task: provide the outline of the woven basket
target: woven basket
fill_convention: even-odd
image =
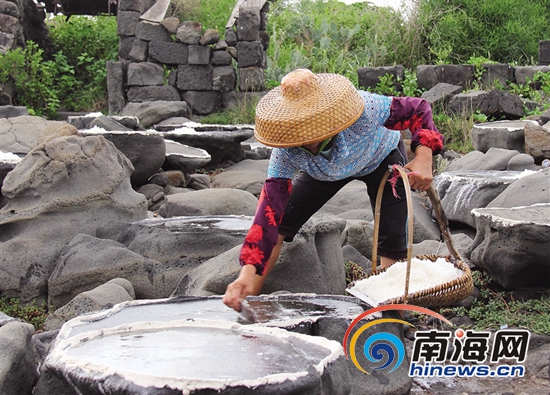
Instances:
[[[448,222],[441,205],[438,194],[432,187],[427,191],[435,211],[439,227],[451,255],[446,256],[430,255],[420,255],[415,258],[422,260],[430,260],[434,262],[439,258],[443,258],[457,268],[463,271],[463,275],[451,281],[417,292],[409,293],[409,284],[411,265],[413,238],[413,229],[412,198],[407,173],[403,168],[398,167],[394,169],[400,173],[405,185],[408,215],[407,244],[407,270],[403,296],[386,300],[378,303],[378,305],[407,303],[423,307],[441,307],[448,306],[469,296],[473,290],[473,280],[470,268],[462,259],[454,246],[448,227]],[[372,257],[372,271],[368,278],[384,273],[388,268],[376,270],[377,258],[378,233],[380,220],[381,199],[385,184],[390,174],[389,170],[383,178],[379,187],[375,209]],[[373,301],[358,291],[353,289],[354,281],[347,290],[351,294],[363,300],[372,305]]]

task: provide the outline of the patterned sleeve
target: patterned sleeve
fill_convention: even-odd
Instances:
[[[432,149],[434,155],[439,154],[443,148],[444,137],[438,131],[433,121],[431,105],[424,99],[411,97],[395,97],[392,99],[390,115],[384,126],[390,129],[397,130],[402,130],[409,129],[412,135],[411,146],[413,153],[419,145],[428,147]]]
[[[249,230],[241,249],[239,259],[240,265],[253,264],[256,268],[256,274],[263,275],[266,266],[272,251],[278,240],[278,228],[283,216],[292,188],[292,184],[290,179],[276,178],[268,178],[265,182],[259,198],[258,204],[252,226]]]

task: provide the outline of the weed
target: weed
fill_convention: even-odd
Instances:
[[[35,328],[35,330],[42,330],[48,313],[46,302],[39,304],[34,300],[29,304],[22,304],[18,298],[10,298],[2,296],[0,299],[0,310],[9,316],[21,319],[28,323],[32,324]]]
[[[495,286],[487,275],[479,271],[473,271],[474,284],[480,290],[480,297],[474,302],[470,308],[459,307],[455,308],[441,309],[442,313],[458,316],[467,316],[474,321],[471,329],[480,330],[497,330],[507,327],[517,327],[526,329],[534,333],[550,335],[550,291],[547,291],[541,295],[540,299],[532,299],[525,301],[514,300],[513,293],[495,290]]]
[[[255,112],[256,106],[259,100],[259,97],[252,94],[244,93],[246,94],[238,95],[234,106],[228,110],[216,112],[208,115],[202,118],[201,121],[204,124],[221,124],[225,125],[244,124],[254,124],[255,120]]]
[[[366,278],[367,274],[365,270],[360,266],[354,262],[349,260],[344,262],[344,266],[346,275],[346,284],[348,285],[353,282]]]

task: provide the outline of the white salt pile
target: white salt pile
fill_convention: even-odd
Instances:
[[[381,302],[404,295],[406,276],[407,262],[396,262],[384,272],[356,282],[351,289],[361,292],[377,303]],[[409,294],[434,287],[448,282],[462,276],[464,272],[453,265],[444,258],[439,258],[435,261],[425,259],[411,258],[411,265],[409,283]]]

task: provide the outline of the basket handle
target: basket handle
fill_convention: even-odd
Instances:
[[[407,266],[404,299],[406,301],[408,296],[411,260],[412,256],[413,236],[414,228],[411,189],[406,170],[400,166],[396,166],[392,169],[399,171],[404,183],[407,202],[408,219],[407,220]],[[456,249],[452,240],[449,229],[448,220],[442,207],[439,195],[431,184],[427,192],[435,212],[440,231],[450,253],[457,259],[462,261],[462,258]],[[385,184],[391,173],[389,169],[382,178],[377,194],[374,217],[373,245],[372,250],[372,273],[376,272],[378,253],[378,237],[380,220],[381,202]]]
[[[414,227],[411,189],[405,169],[399,166],[396,166],[392,169],[399,171],[404,183],[406,196],[408,217],[407,224],[407,262],[406,279],[404,297],[405,302],[408,300],[408,295],[411,260],[412,256],[413,236]],[[380,220],[381,202],[385,184],[390,174],[389,169],[382,178],[377,194],[374,216],[374,229],[373,236],[372,259],[372,274],[376,271],[378,252],[378,232]]]
[[[450,233],[449,227],[448,220],[442,206],[439,196],[437,192],[431,184],[429,189],[426,191],[429,197],[433,207],[436,216],[440,231],[450,253],[452,255],[456,258],[461,261],[463,260],[458,252],[455,247]]]

